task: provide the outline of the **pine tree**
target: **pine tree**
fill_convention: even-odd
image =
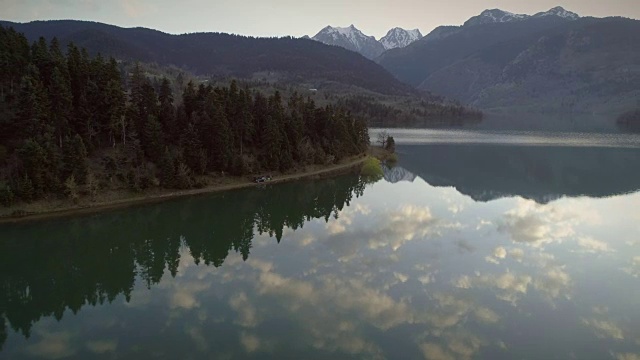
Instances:
[[[36,191],[32,182],[27,173],[18,180],[18,197],[24,201],[29,202],[36,197]]]
[[[202,166],[203,162],[203,155],[206,160],[206,153],[203,154],[203,149],[197,132],[193,124],[189,124],[182,135],[181,146],[184,152],[184,156],[186,164],[191,170],[196,171],[200,173],[204,173],[206,169],[206,161],[204,167]]]
[[[228,169],[231,163],[231,159],[232,139],[228,121],[224,112],[220,106],[216,106],[211,120],[212,122],[212,132],[210,138],[210,145],[211,153],[209,154],[214,169],[223,171]]]
[[[251,96],[248,89],[245,90],[240,90],[239,97],[240,104],[239,107],[239,119],[235,119],[239,124],[239,144],[240,148],[239,151],[240,155],[243,155],[245,146],[252,146],[252,141],[255,135],[253,116],[251,112],[252,102]]]
[[[0,182],[0,204],[1,204],[7,207],[12,205],[13,202],[15,197],[14,193],[9,185],[4,183]]]
[[[180,130],[176,121],[176,116],[174,106],[174,99],[169,80],[165,77],[162,81],[159,91],[158,96],[159,103],[158,118],[162,126],[165,133],[165,140],[171,143],[178,144]]]
[[[68,44],[67,65],[73,98],[74,112],[74,119],[73,124],[80,124],[74,127],[75,133],[85,132],[81,127],[88,114],[85,91],[86,91],[86,84],[88,76],[89,67],[87,63],[85,63],[81,50],[76,47],[73,43]]]
[[[164,141],[164,136],[162,126],[155,116],[150,115],[145,125],[145,130],[143,139],[144,149],[147,157],[156,163],[159,163],[163,153],[163,149],[165,148]]]
[[[280,166],[280,152],[281,144],[280,133],[276,122],[271,115],[268,115],[265,120],[264,128],[262,133],[263,141],[261,145],[262,151],[263,166],[264,166],[269,170],[277,170]]]
[[[41,196],[44,192],[46,188],[47,156],[46,152],[38,142],[32,139],[27,139],[19,150],[19,154],[23,164],[24,171],[29,180],[34,191],[34,196]]]
[[[58,141],[59,146],[62,147],[62,139],[69,134],[69,121],[73,114],[73,99],[70,87],[70,83],[69,79],[65,77],[62,71],[57,67],[55,67],[52,74],[51,83],[49,87],[49,94],[51,101],[51,114],[52,120],[55,130],[55,137]]]
[[[107,83],[107,87],[105,91],[105,101],[108,113],[109,123],[109,134],[110,142],[114,148],[116,143],[119,139],[124,144],[126,143],[127,133],[127,122],[125,116],[125,96],[120,80],[111,80]]]
[[[38,139],[43,137],[45,133],[49,132],[53,130],[49,124],[49,101],[44,88],[37,75],[37,69],[32,66],[28,74],[22,79],[21,88],[18,100],[17,111],[17,119],[22,129],[22,137]]]
[[[189,81],[183,93],[182,100],[183,98],[183,104],[185,112],[187,119],[191,119],[192,115],[197,109],[197,95],[192,81]]]
[[[51,78],[53,70],[54,64],[53,60],[50,54],[48,45],[44,37],[40,37],[38,41],[33,44],[31,49],[32,57],[32,63],[38,68],[39,74],[39,79],[45,88],[48,88]]]
[[[79,184],[85,184],[88,171],[87,158],[87,153],[86,148],[82,139],[77,133],[73,138],[66,137],[63,146],[63,160],[64,166],[62,174],[62,179],[66,181],[70,176],[74,176],[75,181]]]
[[[165,188],[172,188],[176,186],[176,175],[175,177],[176,170],[174,164],[174,159],[170,152],[168,148],[165,148],[163,155],[160,162],[160,177],[161,185]]]
[[[53,64],[53,67],[57,67],[61,72],[68,77],[68,71],[66,59],[65,55],[62,52],[59,41],[55,36],[50,43],[49,51],[51,60]]]

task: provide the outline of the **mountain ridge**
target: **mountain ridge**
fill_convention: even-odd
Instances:
[[[402,49],[391,49],[375,60],[400,80],[422,90],[431,91],[481,109],[502,111],[517,108],[524,111],[606,113],[632,110],[640,97],[640,69],[637,65],[640,61],[640,21],[618,17],[601,18],[583,17],[559,7],[532,15],[511,14],[500,10],[485,10],[480,20],[466,21],[465,25],[438,27],[421,39]]]
[[[322,29],[314,36],[311,39],[330,45],[339,46],[357,52],[370,59],[375,59],[387,50],[395,48],[402,48],[423,37],[418,29],[408,30],[398,27],[390,29],[385,36],[378,40],[374,37],[365,34],[352,24],[347,27],[334,27],[329,25]]]
[[[409,44],[422,38],[423,36],[419,29],[408,30],[398,27],[396,27],[389,30],[386,35],[379,40],[385,48],[387,50],[395,48],[400,48],[408,46]]]
[[[358,29],[352,24],[348,27],[337,27],[327,26],[318,32],[312,39],[328,45],[332,45],[339,46],[352,51],[359,53],[367,58],[372,59],[380,55],[385,49],[383,45],[375,39],[375,37],[366,35]]]
[[[100,54],[121,59],[155,63],[182,68],[197,75],[250,78],[257,74],[270,73],[274,76],[286,77],[294,81],[322,82],[327,81],[358,87],[383,94],[406,94],[416,92],[411,87],[400,82],[376,63],[342,48],[328,46],[316,41],[288,37],[278,38],[258,38],[220,33],[197,33],[174,35],[147,28],[124,28],[103,23],[73,20],[55,20],[23,23],[0,21],[0,25],[13,28],[22,33],[32,42],[43,35],[49,40],[56,36],[63,45],[72,41],[78,46],[87,48],[90,54]]]

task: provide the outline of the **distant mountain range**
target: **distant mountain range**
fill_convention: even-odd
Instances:
[[[640,106],[640,21],[617,17],[607,18],[584,18],[559,6],[548,11],[530,15],[513,14],[499,9],[487,10],[465,22],[463,26],[440,26],[424,37],[403,48],[392,49],[384,53],[375,60],[402,81],[423,90],[431,91],[483,109],[514,109],[543,111],[620,113]]]
[[[391,49],[404,47],[423,37],[418,29],[408,30],[396,27],[388,31],[386,35],[378,41],[375,37],[366,35],[352,24],[351,26],[342,28],[338,27],[327,26],[319,32],[311,39],[330,45],[339,46],[349,50],[357,52],[370,59],[373,59],[379,56],[385,51]]]
[[[569,20],[576,20],[580,18],[578,14],[568,11],[561,7],[556,7],[544,12],[540,12],[532,16],[524,14],[516,14],[498,9],[485,10],[479,15],[471,18],[465,22],[463,26],[472,26],[493,23],[499,23],[520,21],[535,18],[554,17],[558,17]]]
[[[198,33],[173,35],[145,28],[125,28],[94,22],[66,20],[62,21],[38,21],[23,23],[0,21],[0,25],[13,28],[25,34],[31,42],[43,36],[49,40],[56,36],[63,45],[71,41],[77,45],[85,48],[92,54],[100,53],[105,56],[113,56],[119,59],[155,63],[164,66],[175,66],[199,75],[221,77],[253,78],[258,79],[265,77],[286,83],[301,83],[316,87],[324,83],[334,83],[349,88],[354,87],[383,94],[402,95],[417,93],[410,86],[400,82],[379,65],[351,51],[307,39],[283,38],[256,38],[218,33]]]

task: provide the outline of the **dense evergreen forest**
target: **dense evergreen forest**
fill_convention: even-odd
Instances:
[[[363,194],[366,184],[364,179],[353,175],[328,180],[297,182],[271,188],[269,192],[254,188],[235,194],[218,194],[215,201],[200,197],[184,200],[177,205],[171,202],[158,205],[152,209],[144,208],[105,213],[97,217],[77,217],[68,222],[50,221],[34,226],[30,224],[5,225],[0,245],[0,351],[10,328],[26,337],[31,335],[32,326],[42,318],[52,316],[60,320],[68,309],[75,314],[84,307],[113,302],[119,296],[129,302],[137,279],[149,288],[158,283],[166,276],[176,276],[182,247],[188,247],[188,253],[195,263],[219,267],[231,253],[239,253],[245,261],[250,255],[254,233],[269,234],[280,243],[285,228],[299,229],[314,218],[330,222],[355,198]],[[65,233],[63,237],[49,236],[56,233]]]
[[[184,189],[203,185],[198,176],[212,173],[242,175],[267,171],[290,171],[305,165],[334,163],[346,156],[362,153],[368,145],[367,125],[363,118],[355,118],[346,109],[331,106],[319,107],[310,99],[294,94],[284,100],[278,92],[269,96],[232,83],[226,88],[188,82],[178,100],[173,94],[170,80],[164,79],[154,88],[140,66],[123,73],[116,60],[89,56],[87,51],[70,43],[64,53],[56,38],[48,42],[42,38],[30,45],[24,36],[12,29],[0,28],[0,194],[0,201],[7,206],[16,200],[29,201],[52,195],[65,195],[75,200],[81,192],[92,196],[104,188],[127,188],[139,191],[152,187]]]

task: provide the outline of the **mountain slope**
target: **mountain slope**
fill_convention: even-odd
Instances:
[[[344,28],[327,26],[314,36],[313,39],[328,45],[335,45],[352,51],[357,52],[370,59],[378,57],[381,53],[385,51],[385,47],[373,37],[365,35],[353,25]]]
[[[497,10],[487,10],[458,27],[439,27],[420,40],[402,49],[388,50],[376,60],[399,79],[420,89],[434,92],[483,109],[518,109],[529,111],[619,113],[636,108],[640,92],[640,21],[621,18],[583,18],[560,7],[532,15],[519,15]]]
[[[640,21],[618,18],[596,19],[591,18],[574,21],[543,32],[521,37],[482,49],[465,58],[431,73],[419,86],[482,108],[521,108],[525,110],[542,110],[546,111],[618,113],[635,108],[640,94]]]
[[[23,33],[32,41],[44,34],[48,38],[57,37],[63,44],[72,41],[88,50],[92,54],[100,53],[114,56],[121,59],[148,62],[155,62],[161,65],[173,65],[200,75],[235,77],[250,77],[256,74],[267,72],[276,73],[290,81],[330,81],[358,87],[385,94],[404,94],[414,92],[409,86],[401,83],[377,64],[359,55],[338,47],[327,46],[316,41],[304,39],[282,38],[255,38],[217,33],[199,33],[179,35],[173,35],[154,30],[142,28],[124,28],[93,22],[67,20],[63,21],[38,21],[27,23],[0,22],[4,26],[10,26]]]
[[[422,34],[420,33],[419,29],[410,30],[406,30],[401,28],[396,27],[388,31],[386,35],[379,41],[384,47],[387,50],[395,48],[400,48],[405,47],[414,42],[422,38]]]
[[[389,50],[375,60],[403,82],[416,86],[420,85],[426,78],[436,71],[452,64],[468,56],[481,49],[523,36],[531,34],[555,27],[567,21],[561,17],[546,17],[534,18],[506,23],[489,23],[481,25],[439,28],[435,30],[437,34],[430,33],[421,40],[415,42],[404,48]]]

